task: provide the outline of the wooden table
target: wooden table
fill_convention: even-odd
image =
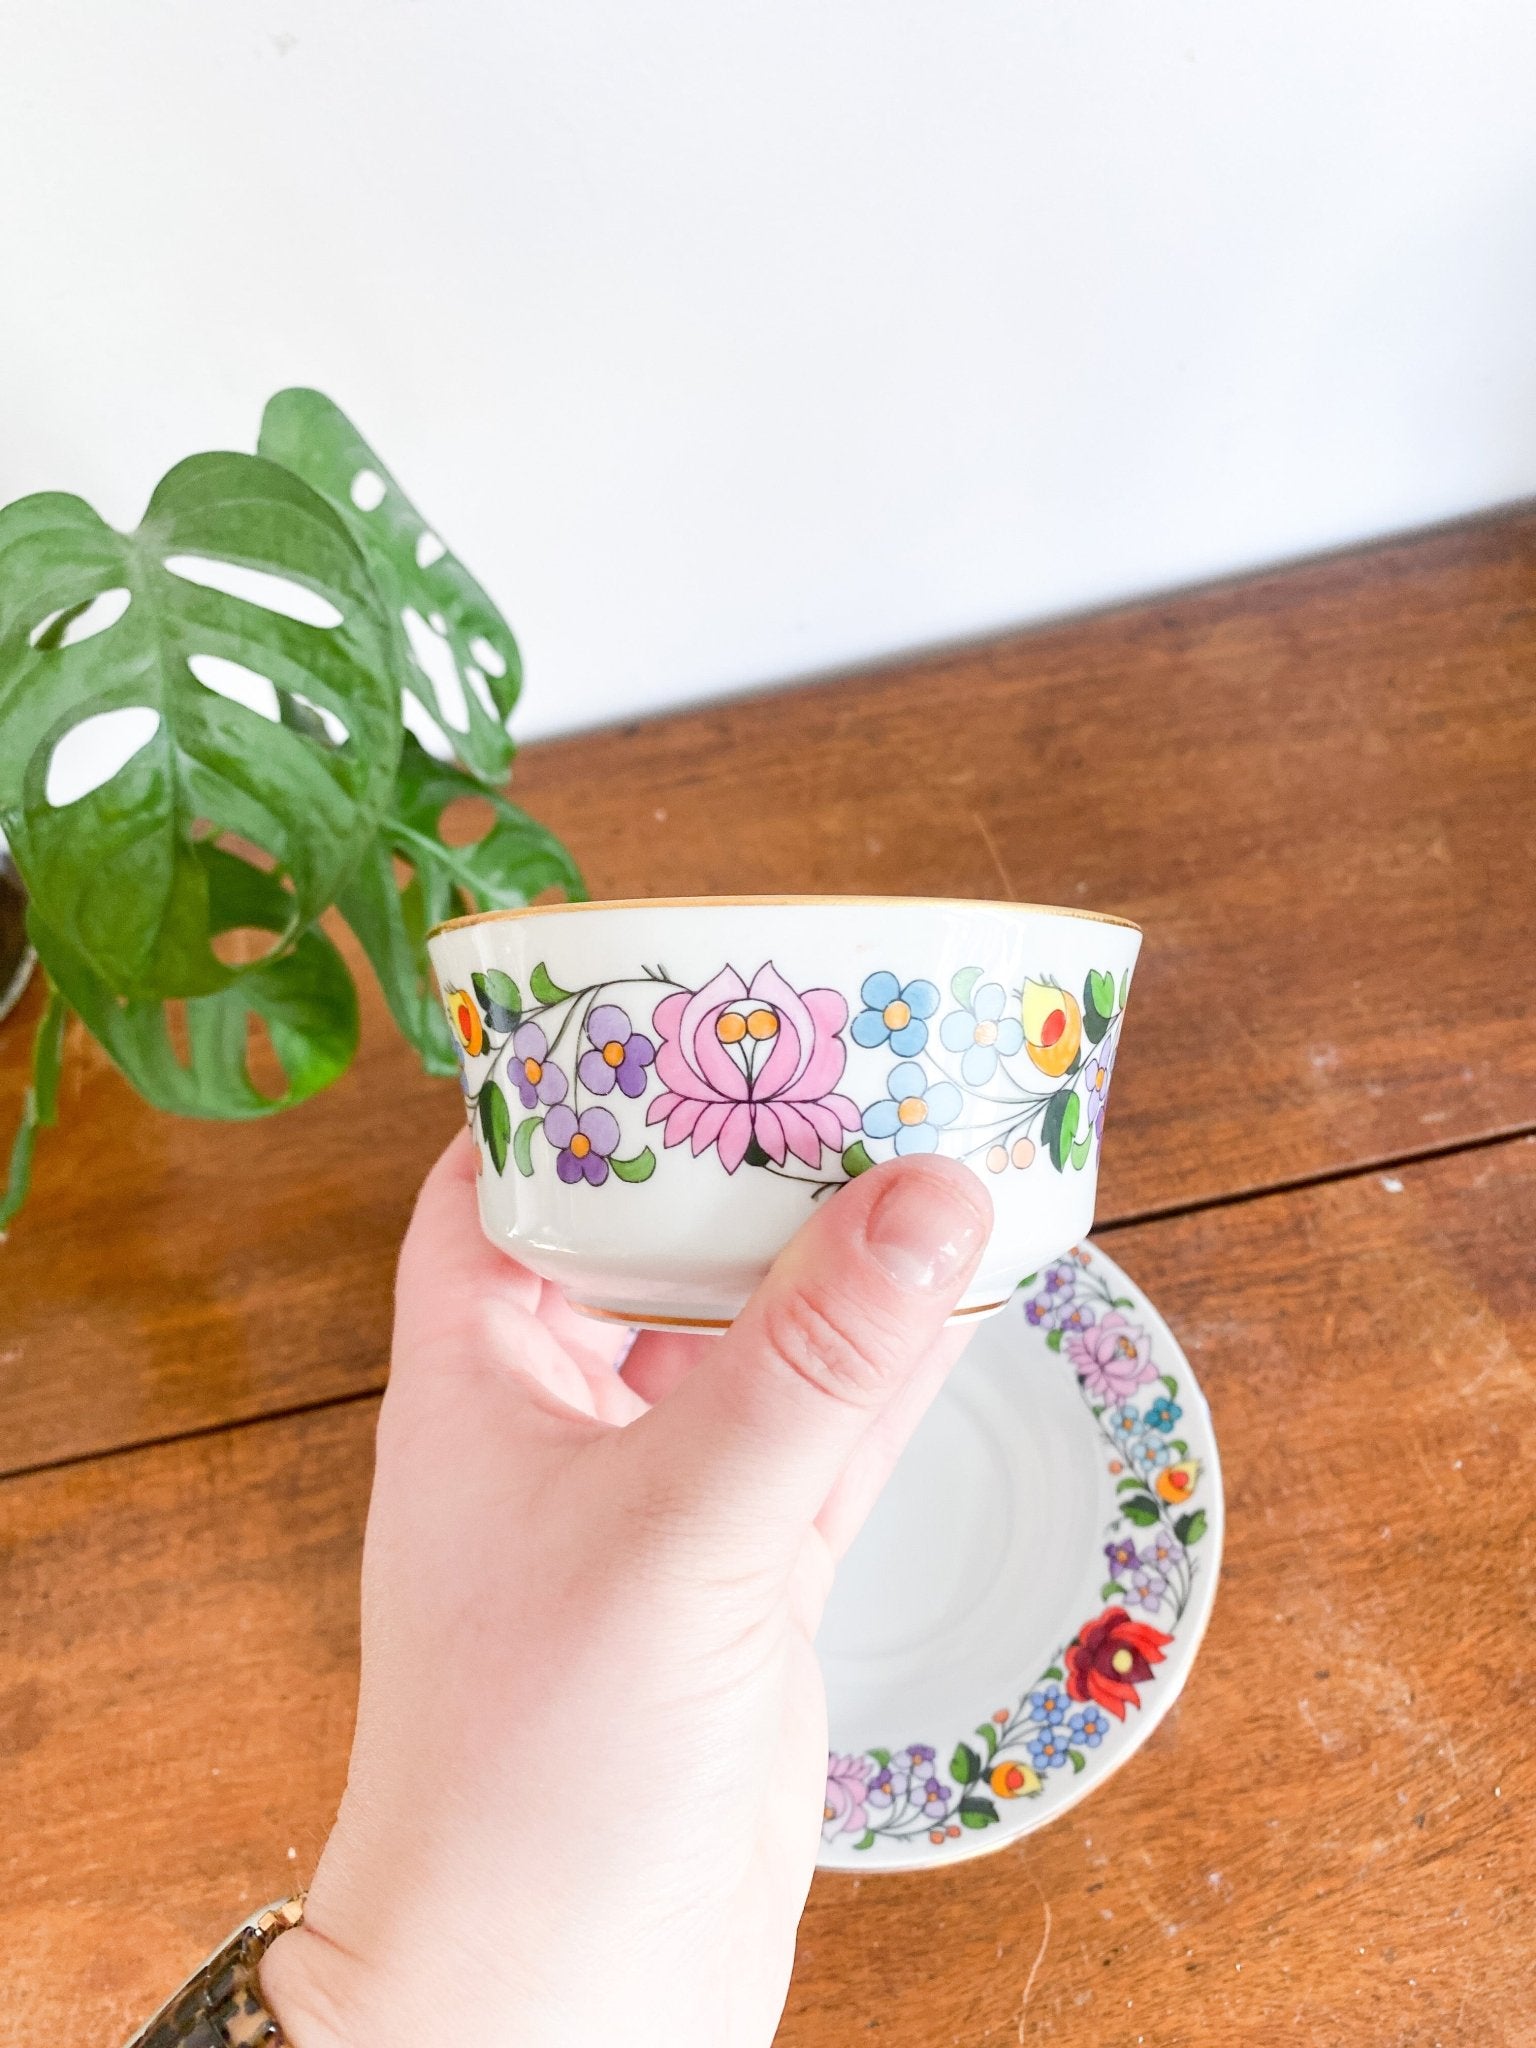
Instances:
[[[574,843],[596,894],[870,888],[1054,900],[1124,911],[1148,932],[1106,1153],[1099,1232],[1166,1310],[1213,1399],[1230,1492],[1225,1574],[1207,1644],[1180,1703],[1135,1762],[1095,1797],[1025,1842],[938,1875],[818,1879],[781,2039],[786,2048],[977,2045],[1536,2042],[1536,1486],[1536,512],[1522,512],[831,683],[529,749],[522,798]],[[361,1058],[331,1095],[261,1128],[183,1125],[144,1111],[99,1061],[75,1058],[31,1207],[0,1256],[0,2043],[111,2044],[234,1920],[309,1872],[341,1786],[356,1676],[355,1580],[396,1243],[417,1179],[459,1117],[452,1091],[416,1076],[370,997]],[[0,1032],[0,1102],[19,1099],[27,1017]]]

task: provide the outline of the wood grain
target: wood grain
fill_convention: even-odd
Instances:
[[[1178,1707],[1119,1778],[1027,1843],[938,1875],[817,1881],[781,2048],[842,2048],[868,2037],[894,2048],[1047,2042],[1211,2048],[1288,2039],[1413,2047],[1536,2040],[1536,1985],[1529,1940],[1536,1866],[1531,1470],[1536,1438],[1536,1142],[1514,1143],[1114,1233],[1111,1248],[1169,1314],[1213,1399],[1230,1509],[1226,1568],[1206,1646]],[[375,1407],[367,1400],[0,1484],[0,1812],[4,1812],[0,2043],[107,2042],[123,2034],[248,1905],[281,1892],[311,1867],[341,1785],[355,1679],[355,1575]]]
[[[1100,1217],[1142,1215],[1536,1125],[1536,1037],[1528,1021],[1536,914],[1536,512],[1519,513],[812,688],[529,749],[519,793],[573,843],[598,894],[801,889],[1008,895],[1119,910],[1144,922],[1148,938],[1117,1081]],[[419,1177],[458,1115],[452,1089],[416,1074],[369,992],[363,1053],[344,1083],[303,1110],[254,1126],[183,1124],[148,1112],[96,1059],[72,1059],[62,1128],[42,1147],[34,1203],[0,1255],[0,1469],[16,1469],[357,1392],[381,1382],[393,1250]],[[26,1036],[21,1020],[0,1030],[0,1107],[20,1100]]]

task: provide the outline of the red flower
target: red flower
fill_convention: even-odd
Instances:
[[[1153,1677],[1152,1666],[1163,1661],[1163,1648],[1174,1639],[1147,1623],[1132,1620],[1123,1607],[1108,1607],[1097,1619],[1084,1627],[1065,1653],[1066,1689],[1073,1700],[1094,1702],[1123,1721],[1126,1704],[1140,1705],[1136,1687]]]

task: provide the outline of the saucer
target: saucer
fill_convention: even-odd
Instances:
[[[935,1867],[998,1848],[1041,1827],[1092,1792],[1145,1742],[1178,1697],[1197,1653],[1214,1598],[1223,1540],[1223,1494],[1213,1422],[1191,1366],[1153,1304],[1103,1252],[1089,1245],[1042,1270],[976,1335],[840,1569],[817,1642],[828,1690],[831,1749],[820,1867],[863,1872]]]

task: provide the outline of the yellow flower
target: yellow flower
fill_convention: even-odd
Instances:
[[[1040,1071],[1053,1078],[1061,1077],[1072,1064],[1081,1046],[1082,1016],[1080,1004],[1070,993],[1053,983],[1025,981],[1021,1013],[1027,1056]]]
[[[992,1791],[998,1798],[1007,1799],[1033,1795],[1040,1790],[1042,1781],[1039,1774],[1028,1765],[1012,1761],[1004,1761],[996,1764],[990,1772],[988,1781]]]
[[[1187,1502],[1194,1492],[1201,1470],[1200,1461],[1195,1458],[1187,1458],[1157,1474],[1155,1488],[1160,1497],[1170,1504],[1177,1505]]]
[[[465,989],[450,989],[445,996],[445,1005],[450,1025],[456,1038],[467,1054],[472,1057],[480,1055],[484,1045],[484,1029],[479,1009],[470,994]]]

